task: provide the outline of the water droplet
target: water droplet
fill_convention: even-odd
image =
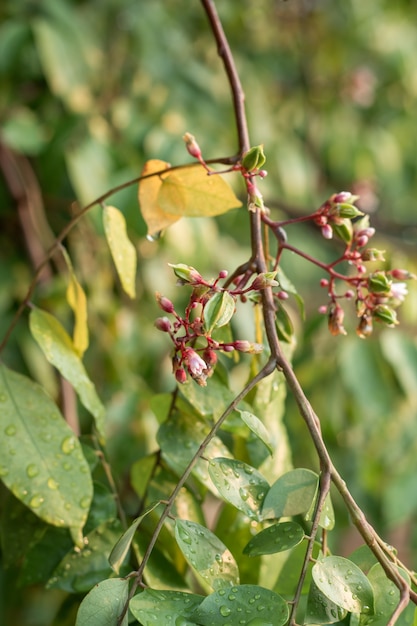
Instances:
[[[255,602],[255,598],[250,598],[249,600],[249,604],[254,604]]]
[[[192,540],[190,536],[189,533],[180,526],[178,528],[179,538],[186,544],[191,546]]]
[[[87,496],[83,497],[85,498],[81,498],[80,503],[80,507],[83,509],[88,509],[88,508],[90,505],[91,499]]]
[[[229,594],[228,598],[231,602],[232,601],[237,598],[236,597],[236,596],[232,594]]]
[[[392,589],[388,592],[390,596],[393,596],[395,594],[395,590],[393,589]]]
[[[366,614],[370,612],[370,607],[367,605],[363,605],[362,610],[362,612]]]
[[[248,475],[253,474],[254,470],[255,469],[249,466],[245,466],[244,469],[245,473],[250,474]]]
[[[61,449],[64,454],[69,455],[74,449],[76,444],[76,440],[74,436],[68,436],[62,441],[61,445]]]
[[[239,488],[239,494],[240,496],[243,501],[247,501],[249,497],[249,496],[248,492],[244,489],[243,488]]]
[[[32,478],[36,477],[39,473],[39,468],[34,464],[29,464],[26,469],[27,476],[30,478]]]
[[[238,472],[234,467],[233,471],[233,475],[234,473],[235,478],[239,479],[240,477],[240,472]]]
[[[7,398],[6,394],[2,393],[0,395],[0,402],[6,402]]]
[[[219,590],[218,594],[221,596],[224,596],[225,594],[226,593],[224,589],[220,589],[222,590]]]
[[[218,564],[223,563],[223,560],[221,555],[217,553],[215,555],[215,559]]]
[[[72,467],[71,463],[67,462],[66,461],[63,465],[63,469],[66,471],[70,471],[72,468]]]
[[[4,466],[0,466],[0,477],[3,477],[7,476],[9,472],[8,468]]]
[[[255,600],[259,600],[261,596],[259,595],[261,594],[256,594],[255,596]]]
[[[258,605],[257,608],[258,611],[260,612],[264,610],[265,608],[265,606],[263,605]]]
[[[72,509],[70,508],[72,508],[70,503],[66,503],[64,506],[64,508],[68,511]]]
[[[263,492],[259,492],[256,497],[259,502],[261,499],[262,501],[265,496],[265,492],[261,491]]]
[[[5,429],[5,434],[8,436],[14,436],[16,433],[16,428],[14,424],[9,424]]]
[[[41,435],[41,439],[46,443],[50,442],[52,438],[52,437],[51,433],[47,432],[42,432]]]
[[[44,499],[41,495],[37,494],[33,496],[30,501],[29,504],[30,507],[35,509],[40,507],[44,501]]]
[[[231,611],[231,609],[225,605],[224,605],[220,607],[220,614],[224,617],[226,617],[230,615]]]
[[[52,490],[56,490],[59,488],[59,484],[52,478],[49,478],[47,482],[47,484],[48,488]]]

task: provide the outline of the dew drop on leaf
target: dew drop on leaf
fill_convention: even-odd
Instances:
[[[38,495],[33,496],[30,501],[29,504],[30,507],[35,509],[40,507],[44,501],[44,499],[41,495],[37,494]]]
[[[220,614],[224,617],[226,617],[230,615],[231,611],[231,609],[225,605],[224,605],[220,607]]]
[[[61,449],[63,453],[67,455],[71,454],[75,447],[75,439],[73,436],[69,436],[64,439],[61,444]]]
[[[26,469],[27,476],[30,478],[32,478],[36,477],[39,473],[39,468],[34,464],[29,464]]]
[[[15,425],[11,424],[5,428],[5,434],[8,436],[14,436],[16,433],[16,429]]]

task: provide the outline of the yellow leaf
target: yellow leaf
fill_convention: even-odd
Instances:
[[[148,237],[156,237],[161,231],[180,219],[180,216],[168,214],[162,210],[158,203],[158,197],[163,181],[162,175],[156,175],[144,179],[139,182],[138,197],[141,212],[148,229]],[[144,176],[169,168],[170,164],[164,161],[154,159],[146,162],[141,174]]]
[[[69,282],[66,293],[68,303],[73,311],[75,320],[73,335],[73,341],[74,347],[81,358],[89,345],[89,337],[87,319],[87,301],[85,293],[76,276],[73,269],[70,257],[64,248],[62,251],[69,271]]]
[[[177,169],[163,179],[158,195],[157,201],[162,211],[173,216],[199,217],[220,215],[234,208],[240,207],[242,204],[236,196],[228,183],[219,174],[208,175],[204,167],[200,165]]]
[[[135,286],[137,258],[135,248],[127,236],[125,219],[122,213],[116,208],[112,206],[106,206],[103,210],[103,222],[106,237],[114,263],[124,291],[133,299],[136,294]]]

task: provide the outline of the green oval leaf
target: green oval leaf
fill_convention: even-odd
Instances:
[[[210,298],[204,308],[204,329],[210,334],[214,328],[219,328],[229,323],[235,312],[235,299],[226,291],[224,292],[217,292]]]
[[[133,299],[136,297],[136,289],[135,285],[137,260],[136,249],[129,239],[126,230],[126,222],[122,213],[116,208],[112,206],[105,206],[103,210],[103,224],[106,237],[114,263],[124,291]]]
[[[287,622],[289,613],[286,601],[280,596],[274,592],[256,585],[240,585],[227,590],[222,589],[206,597],[194,612],[193,617],[197,623],[203,626],[225,626],[229,625],[238,626],[282,626]]]
[[[374,615],[372,619],[372,624],[379,626],[386,624],[400,601],[400,592],[398,588],[386,575],[381,565],[377,563],[369,570],[368,577],[374,591]],[[410,579],[409,575],[405,570],[398,568],[400,574],[410,585]]]
[[[248,427],[256,436],[266,447],[272,456],[274,449],[271,441],[270,440],[270,436],[266,428],[261,420],[253,414],[248,411],[239,411],[240,416],[242,420]]]
[[[224,458],[214,458],[209,463],[209,473],[213,482],[224,499],[231,503],[238,509],[253,519],[259,520],[260,516],[260,512],[265,495],[268,491],[269,485],[265,479],[259,472],[249,465],[234,459]]]
[[[118,574],[130,548],[133,538],[138,527],[142,520],[159,505],[159,501],[157,501],[148,506],[139,517],[137,517],[127,530],[123,533],[110,553],[109,560],[110,565],[114,571]]]
[[[84,457],[78,440],[63,418],[54,402],[38,384],[0,365],[0,476],[12,493],[34,512],[40,518],[53,525],[72,528],[74,536],[80,542],[81,530],[85,523],[93,494],[92,480],[87,462]]]
[[[85,537],[82,548],[76,547],[66,555],[55,569],[47,584],[47,589],[60,589],[69,593],[88,592],[92,586],[111,575],[112,571],[108,561],[111,550],[117,541],[122,530],[120,522],[116,520],[109,520],[97,527]]]
[[[330,600],[324,595],[313,581],[311,581],[304,620],[304,623],[309,624],[329,624],[339,622],[346,616],[347,611]]]
[[[186,520],[177,519],[175,525],[175,535],[178,545],[183,553],[188,562],[198,575],[215,590],[218,590],[239,583],[239,573],[237,564],[231,553],[225,545],[211,531],[197,523]]]
[[[283,551],[288,550],[301,543],[304,538],[304,532],[301,526],[295,522],[285,522],[274,524],[255,535],[244,548],[243,553],[251,557],[260,556],[266,554],[271,554]]]
[[[201,603],[204,597],[199,595],[177,591],[146,589],[131,599],[129,609],[137,620],[144,626],[166,625],[179,626],[187,626],[188,622],[187,618],[191,616],[196,607]]]
[[[373,589],[368,579],[362,571],[352,562],[345,558],[336,556],[330,556],[318,561],[313,567],[312,571],[313,579],[319,590],[330,600],[340,607],[354,613],[372,613],[374,605]]]
[[[105,410],[98,397],[94,386],[89,378],[82,362],[74,347],[72,340],[57,319],[48,313],[35,307],[30,314],[29,322],[32,335],[42,350],[48,361],[58,369],[62,376],[70,382],[76,391],[82,403],[95,418],[96,427],[100,438],[104,441],[104,418]]]
[[[308,512],[316,494],[318,479],[318,475],[313,471],[303,468],[298,468],[288,472],[283,475],[272,485],[267,494],[263,503],[262,512],[262,519],[277,518],[291,516]]]
[[[166,214],[193,217],[213,216],[222,214],[234,208],[242,206],[229,184],[219,174],[208,175],[206,170],[201,164],[176,170],[165,177],[159,191],[157,200],[158,204]]]
[[[120,615],[128,599],[129,584],[128,580],[117,578],[102,581],[97,584],[93,588],[81,602],[77,615],[76,626],[115,626]],[[120,626],[128,626],[128,615],[127,612]]]

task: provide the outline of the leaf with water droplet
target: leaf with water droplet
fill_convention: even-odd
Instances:
[[[196,608],[203,600],[204,596],[176,591],[164,590],[156,590],[148,588],[132,598],[129,605],[129,609],[137,620],[144,626],[185,626]]]
[[[194,570],[202,580],[212,588],[216,590],[234,585],[239,583],[239,573],[237,564],[231,553],[221,540],[209,530],[197,523],[186,520],[177,519],[175,526],[175,534],[177,542],[186,559]]]
[[[3,476],[3,481],[19,500],[34,511],[37,516],[55,526],[72,528],[74,536],[79,538],[82,528],[86,521],[93,491],[90,471],[79,442],[63,418],[54,402],[37,383],[0,365],[0,392],[6,396],[0,415],[0,432],[5,432],[7,436],[0,436],[0,458],[6,460],[8,473]],[[62,454],[62,443],[71,441],[71,449],[67,455]],[[69,458],[73,463],[71,472],[65,471],[64,462]],[[47,428],[49,436],[47,441],[41,436]],[[85,507],[80,506],[81,499],[86,503]],[[59,489],[53,488],[59,484]]]
[[[304,538],[304,532],[301,526],[295,522],[284,522],[276,524],[264,529],[254,536],[244,548],[243,553],[251,557],[267,554],[271,554],[287,550],[292,548],[299,544]]]
[[[139,517],[138,516],[119,539],[113,548],[109,557],[109,562],[113,570],[118,574],[123,563],[129,551],[135,533],[139,525],[144,518],[158,506],[159,502],[157,501],[148,506]]]
[[[45,311],[35,308],[31,311],[29,320],[31,333],[43,352],[48,361],[57,368],[63,377],[70,382],[76,391],[82,403],[94,417],[98,433],[101,439],[104,440],[104,418],[105,410],[98,397],[94,386],[89,378],[70,337],[57,319]]]
[[[105,234],[118,275],[124,291],[133,299],[136,297],[136,289],[135,284],[136,276],[137,256],[135,247],[129,239],[126,230],[126,222],[124,217],[120,210],[112,206],[105,206],[103,210],[103,222]]]
[[[60,589],[70,593],[88,592],[93,585],[110,576],[112,572],[108,558],[122,531],[121,523],[117,520],[110,520],[97,527],[86,536],[82,548],[76,547],[67,554],[56,568],[48,582],[47,588]]]
[[[327,530],[333,530],[335,523],[335,518],[333,506],[331,499],[330,493],[328,493],[325,499],[321,512],[320,516],[319,525]],[[319,495],[319,482],[318,480],[317,485],[316,493],[311,504],[310,508],[305,515],[305,521],[312,521],[315,512],[317,499]]]
[[[232,459],[222,457],[213,459],[209,463],[209,471],[212,481],[216,486],[222,497],[244,513],[253,519],[259,519],[263,500],[269,489],[269,485],[263,476],[256,470],[248,464]]]
[[[374,610],[375,616],[372,620],[372,624],[379,626],[386,624],[400,601],[400,592],[398,588],[386,575],[381,565],[377,563],[368,571],[368,578],[374,590]],[[403,569],[398,567],[398,572],[405,580],[410,585],[410,575]],[[402,624],[402,619],[406,617],[403,613],[398,624]],[[362,611],[366,616],[370,611]],[[404,619],[404,624],[407,622]]]
[[[361,613],[364,606],[369,607],[368,613],[373,613],[374,601],[373,590],[370,582],[363,572],[352,562],[345,558],[336,556],[329,556],[320,560],[313,566],[312,573],[314,581],[318,588],[327,598],[340,607],[352,613]]]
[[[313,471],[303,468],[298,468],[284,474],[272,485],[267,494],[263,503],[262,512],[262,519],[286,517],[306,513],[310,508],[316,493],[318,480],[318,475]]]
[[[347,613],[346,609],[342,608],[333,602],[324,595],[313,581],[311,581],[304,620],[304,623],[309,624],[329,624],[339,622],[344,619]]]
[[[128,580],[116,578],[101,581],[96,585],[93,588],[82,601],[78,610],[75,626],[109,626],[118,623],[118,617],[122,612],[128,598],[129,586]],[[127,612],[120,626],[128,626],[128,616]]]
[[[233,595],[229,596],[218,591],[206,597],[196,609],[191,617],[202,626],[226,626],[230,624],[237,626],[241,624],[245,626],[282,626],[287,622],[289,613],[287,602],[280,596],[274,592],[256,585],[242,585],[232,588]]]
[[[268,432],[261,420],[253,414],[247,411],[239,411],[242,420],[256,436],[260,440],[264,443],[268,450],[271,455],[273,454],[273,446]]]

